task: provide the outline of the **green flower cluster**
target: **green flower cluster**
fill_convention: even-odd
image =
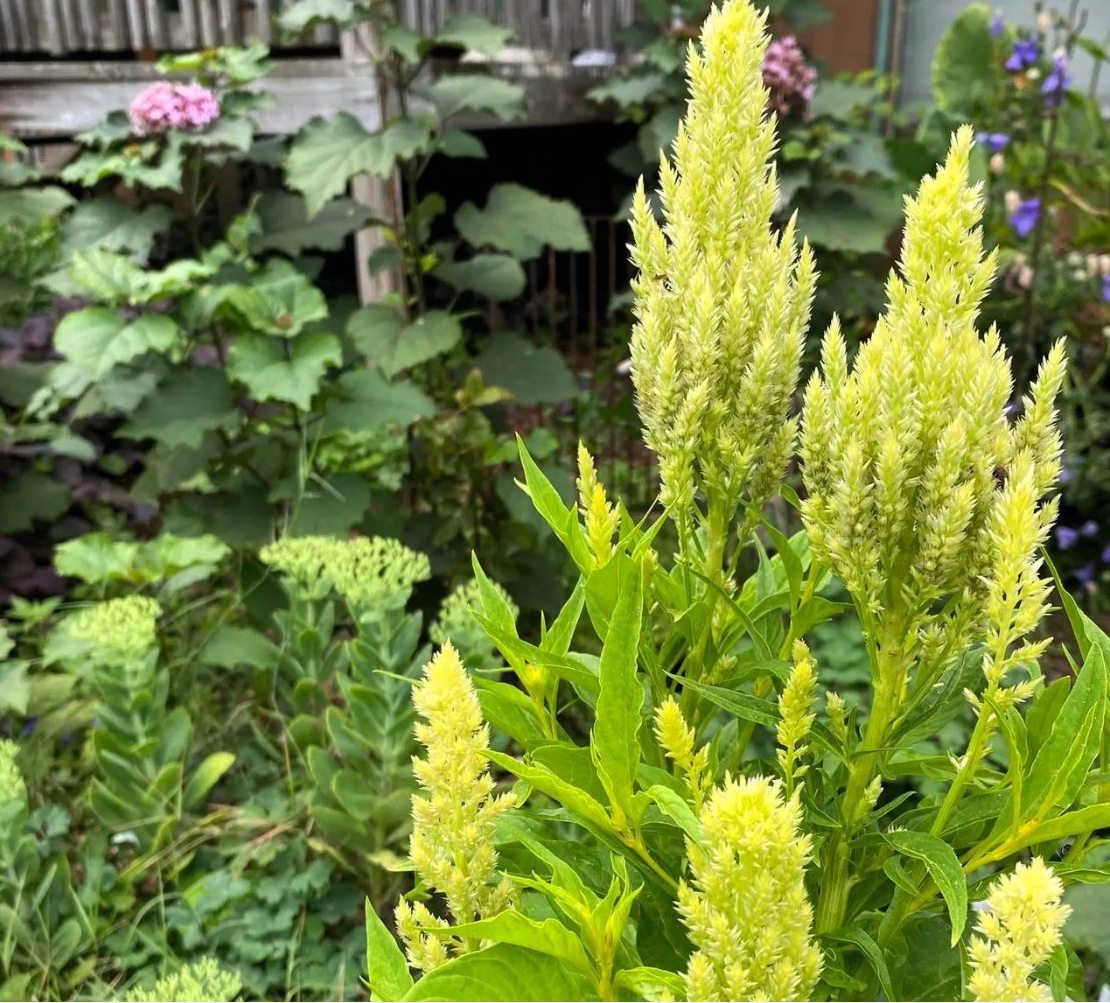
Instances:
[[[206,958],[186,965],[173,974],[161,978],[149,987],[130,990],[124,998],[125,1003],[207,1003],[230,1003],[241,993],[242,985],[239,976],[221,966],[214,959]]]
[[[157,621],[162,612],[161,606],[153,599],[142,596],[128,596],[96,604],[78,612],[68,621],[67,630],[70,637],[89,644],[93,659],[107,663],[126,663],[138,660],[157,644]]]

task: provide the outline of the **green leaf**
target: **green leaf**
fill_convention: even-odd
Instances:
[[[26,188],[0,192],[0,226],[16,221],[26,224],[35,224],[42,220],[60,215],[76,201],[65,189],[54,186],[36,188]]]
[[[514,945],[498,944],[456,958],[423,976],[404,997],[405,1001],[484,1001],[491,1003],[566,1000],[597,1000],[596,988],[592,980],[571,969],[558,958]]]
[[[320,23],[335,23],[341,26],[348,26],[362,13],[363,5],[355,0],[296,0],[296,2],[282,8],[276,19],[277,24],[281,31],[291,35],[298,35]]]
[[[234,117],[225,114],[202,131],[188,133],[188,144],[205,149],[227,148],[239,152],[246,152],[250,147],[254,138],[255,126],[249,117]]]
[[[704,684],[695,680],[683,678],[683,685],[691,687],[697,694],[739,718],[774,729],[779,724],[779,715],[774,704],[770,701],[750,694],[717,686]]]
[[[538,347],[522,336],[507,332],[498,332],[485,339],[473,363],[481,372],[486,386],[495,386],[510,392],[519,404],[557,403],[576,397],[581,390],[560,352],[551,347]]]
[[[574,505],[567,505],[549,479],[530,456],[523,440],[518,435],[518,450],[525,477],[524,489],[536,510],[563,544],[582,574],[594,571],[594,563],[577,522],[577,511]]]
[[[111,196],[102,196],[79,203],[67,221],[62,248],[62,260],[68,259],[78,250],[94,246],[109,250],[129,252],[138,260],[145,261],[156,237],[165,232],[172,222],[172,210],[168,205],[152,204],[138,210]]]
[[[304,195],[309,217],[314,217],[330,199],[344,191],[350,178],[358,174],[369,173],[384,178],[390,177],[397,159],[407,159],[427,147],[431,135],[426,125],[409,119],[397,120],[378,133],[369,133],[353,115],[342,112],[330,118],[314,118],[303,127],[293,141],[286,162],[286,179],[289,186]]]
[[[623,812],[628,823],[635,824],[638,820],[633,793],[640,756],[639,734],[644,700],[643,686],[638,675],[638,650],[643,610],[643,567],[637,562],[630,561],[621,565],[622,575],[618,583],[618,596],[603,646],[599,669],[600,691],[597,700],[590,744],[591,753],[611,802]]]
[[[539,257],[546,245],[561,250],[584,252],[590,250],[590,240],[580,213],[571,202],[554,200],[515,183],[507,183],[494,186],[483,210],[468,201],[454,214],[455,225],[462,237],[475,247],[489,246],[505,251],[522,261]]]
[[[601,85],[590,90],[587,95],[590,100],[600,103],[611,101],[623,109],[632,106],[638,106],[653,98],[667,78],[655,72],[626,77],[613,77]]]
[[[212,788],[235,762],[235,756],[228,752],[216,752],[209,755],[192,771],[186,784],[182,795],[183,805],[187,808],[196,808]]]
[[[201,446],[206,432],[213,431],[235,419],[237,413],[233,406],[230,388],[224,373],[216,368],[198,368],[175,373],[169,378],[135,410],[130,421],[119,431],[122,436],[135,439],[149,438],[168,446],[180,446],[196,449]]]
[[[820,189],[814,202],[799,207],[799,232],[813,244],[836,250],[861,254],[884,253],[890,236],[901,222],[900,200],[892,200],[888,206],[881,198],[866,202],[863,190],[836,187]]]
[[[608,833],[613,829],[605,807],[588,792],[576,786],[546,767],[530,764],[492,750],[487,750],[486,754],[490,761],[555,800],[585,824]]]
[[[71,493],[68,486],[43,473],[33,470],[27,470],[17,475],[5,477],[0,482],[0,532],[7,533],[18,532],[31,529],[35,521],[50,522],[56,519],[70,507]]]
[[[233,669],[243,665],[259,670],[270,670],[278,665],[281,655],[280,649],[264,635],[252,629],[230,626],[220,627],[208,640],[198,655],[201,664]]]
[[[117,540],[102,531],[84,535],[65,542],[55,548],[54,565],[59,574],[70,577],[76,577],[90,585],[126,577],[133,567],[140,546],[133,541]]]
[[[313,331],[302,333],[292,340],[270,338],[264,335],[246,334],[237,339],[229,351],[227,369],[229,376],[246,386],[253,398],[259,401],[276,400],[290,403],[303,411],[308,411],[322,379],[329,367],[340,365],[343,351],[337,338],[328,332]]]
[[[337,251],[342,249],[349,234],[367,225],[371,217],[370,209],[349,198],[338,197],[326,202],[310,220],[305,201],[301,196],[285,192],[269,192],[262,197],[256,208],[263,231],[252,243],[252,252],[277,251],[295,257],[307,249]]]
[[[960,117],[994,104],[999,88],[999,78],[990,27],[993,14],[985,4],[973,4],[955,17],[941,38],[933,57],[931,72],[933,96],[936,106]]]
[[[951,946],[955,947],[960,940],[966,923],[968,908],[968,899],[966,878],[953,848],[945,841],[927,833],[907,830],[888,832],[885,836],[899,852],[922,862],[940,891],[948,909],[951,926]]]
[[[660,785],[653,785],[647,789],[646,793],[662,812],[675,822],[690,839],[700,843],[702,837],[702,829],[690,804],[671,788]]]
[[[275,258],[256,274],[249,285],[233,286],[224,296],[220,308],[221,312],[230,312],[251,330],[280,337],[294,337],[308,324],[328,317],[328,309],[325,297],[306,275],[285,259]]]
[[[497,55],[513,35],[512,31],[476,14],[460,13],[451,16],[447,19],[435,40],[437,45],[457,47],[469,51],[491,56]]]
[[[460,290],[474,292],[488,299],[499,302],[516,298],[523,293],[526,283],[526,277],[522,266],[514,257],[504,254],[478,254],[466,261],[446,262],[435,269],[432,275]]]
[[[1073,803],[1098,752],[1106,712],[1107,690],[1107,669],[1101,647],[1091,646],[1073,687],[1056,718],[1049,738],[1040,748],[1032,764],[1022,797],[1021,819],[1026,820],[1044,818],[1056,808],[1066,808]]]
[[[433,84],[420,90],[421,95],[433,102],[440,117],[446,119],[462,111],[488,112],[504,122],[523,116],[524,110],[523,102],[524,92],[522,87],[499,78],[480,74],[452,74],[441,78]]]
[[[118,365],[126,363],[150,351],[165,353],[175,346],[180,338],[178,328],[173,319],[163,314],[144,314],[127,324],[115,310],[102,307],[92,307],[65,315],[55,333],[55,347],[92,382],[99,381]]]
[[[859,949],[878,978],[879,984],[887,1000],[897,1000],[892,985],[889,970],[880,947],[866,930],[860,925],[855,923],[828,934],[824,934],[825,939],[851,944]]]
[[[339,396],[327,403],[323,427],[325,435],[347,430],[369,431],[393,427],[406,427],[421,419],[435,415],[435,405],[414,383],[404,380],[389,380],[374,369],[361,369],[342,375],[338,381]]]
[[[1110,827],[1110,804],[1095,804],[1071,812],[1066,812],[1027,831],[1013,844],[1015,852],[1026,847],[1042,843],[1056,843],[1073,836],[1095,832]]]
[[[27,714],[31,693],[31,681],[28,675],[28,666],[26,662],[8,661],[0,661],[0,711],[6,712],[11,711],[23,717]],[[0,632],[0,639],[7,643],[7,635]],[[4,630],[0,624],[0,631]],[[0,814],[1,820],[4,814]]]
[[[365,904],[366,950],[369,987],[372,999],[393,1003],[402,999],[413,987],[413,981],[405,957],[394,938],[376,912],[371,901],[367,898]]]
[[[310,482],[296,509],[289,528],[290,535],[343,535],[362,519],[370,502],[371,490],[367,479],[357,474],[339,474],[322,483],[315,480]]]
[[[406,325],[398,312],[390,307],[379,304],[371,304],[351,314],[347,323],[347,333],[356,348],[389,377],[449,351],[458,343],[462,335],[462,329],[457,317],[444,311],[432,310]]]
[[[468,132],[456,129],[445,129],[438,132],[434,138],[435,150],[447,157],[460,158],[486,159],[487,153],[484,145],[477,137]]]
[[[557,958],[586,974],[592,971],[591,961],[578,935],[554,918],[539,920],[530,918],[510,908],[490,918],[456,925],[442,931],[448,935],[527,948]],[[439,928],[429,928],[429,932],[436,933]]]

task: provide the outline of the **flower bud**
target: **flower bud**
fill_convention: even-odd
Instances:
[[[991,158],[989,164],[991,172],[996,175],[1001,175],[1005,168],[1005,157],[1003,153],[994,153]]]

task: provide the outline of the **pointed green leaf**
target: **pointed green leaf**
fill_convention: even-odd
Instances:
[[[402,371],[449,351],[459,342],[462,332],[458,318],[444,311],[432,310],[407,325],[393,308],[372,304],[353,313],[347,323],[347,333],[358,350],[367,356],[369,362],[391,377]]]
[[[314,331],[303,333],[291,340],[273,338],[258,334],[246,334],[237,339],[228,353],[227,371],[231,377],[246,386],[252,397],[257,401],[276,400],[290,403],[303,411],[307,411],[324,375],[329,367],[341,364],[342,352],[338,338],[327,332]]]
[[[437,267],[433,273],[438,278],[460,290],[474,292],[490,300],[501,301],[514,299],[523,293],[526,283],[526,277],[520,262],[510,255],[485,253],[476,255],[465,261],[446,262]]]
[[[372,999],[380,1000],[384,1003],[395,1003],[403,998],[412,988],[413,982],[405,957],[396,941],[374,909],[368,897],[365,904],[366,948],[369,987]]]
[[[524,261],[539,257],[546,245],[561,250],[585,252],[590,248],[589,236],[578,209],[571,202],[554,200],[515,183],[506,183],[495,186],[489,195],[484,210],[470,202],[466,203],[455,213],[455,224],[463,238],[476,248],[488,246],[505,251]]]
[[[183,791],[183,803],[186,808],[196,808],[211,789],[235,762],[235,756],[228,752],[215,752],[206,757],[191,773]]]
[[[960,942],[967,919],[968,905],[967,883],[962,867],[952,847],[945,841],[927,833],[907,830],[888,832],[886,837],[899,852],[922,862],[940,891],[948,909],[951,926],[951,947]]]

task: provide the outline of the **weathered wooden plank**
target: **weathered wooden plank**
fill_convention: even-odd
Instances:
[[[146,23],[143,11],[143,0],[126,0],[130,39],[132,51],[140,51],[150,46],[150,40],[146,28]]]
[[[102,34],[102,51],[126,51],[131,47],[131,43],[124,0],[108,0],[107,25],[106,29]]]
[[[77,7],[77,23],[80,40],[80,48],[84,51],[99,51],[101,48],[99,26],[99,21],[94,0],[78,0]]]
[[[181,13],[178,28],[178,40],[176,44],[183,50],[194,50],[202,47],[199,31],[199,19],[197,7],[198,0],[180,0]]]
[[[198,0],[200,17],[200,47],[213,47],[218,45],[219,28],[217,14],[213,0]]]
[[[22,48],[15,14],[14,5],[0,4],[0,51],[16,51]]]
[[[270,45],[273,37],[271,0],[255,0],[255,15],[254,34],[257,39]]]
[[[43,0],[39,8],[40,17],[38,27],[38,44],[35,48],[41,47],[52,54],[60,54],[65,51],[65,37],[61,9],[59,0]]]
[[[167,46],[167,38],[165,12],[162,6],[161,0],[145,0],[146,24],[151,47],[157,50]]]
[[[218,0],[218,10],[220,45],[240,45],[244,40],[238,0]]]

